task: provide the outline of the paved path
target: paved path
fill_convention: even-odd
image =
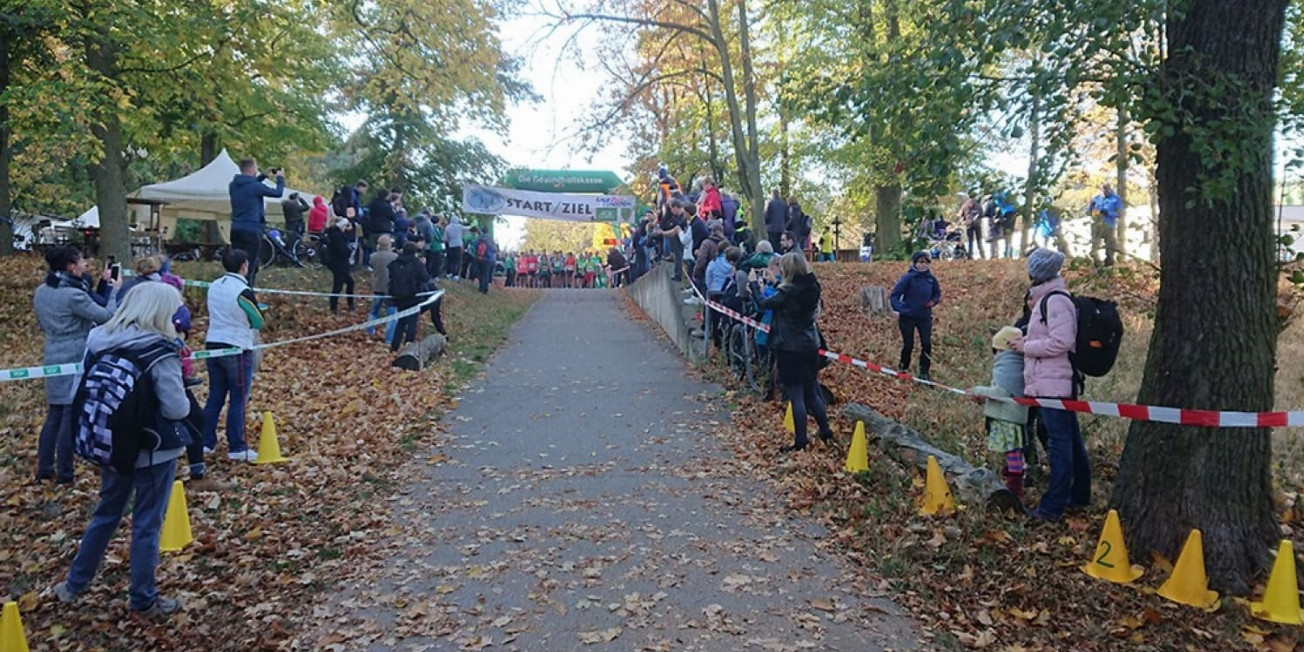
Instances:
[[[399,553],[367,586],[350,588],[316,611],[324,631],[347,630],[362,638],[318,637],[318,645],[353,650],[593,650],[899,650],[917,647],[915,627],[892,602],[856,593],[837,561],[815,547],[822,530],[812,519],[790,519],[768,485],[750,479],[711,433],[728,425],[728,415],[713,400],[720,388],[689,379],[683,360],[648,325],[625,318],[621,296],[613,292],[549,291],[515,327],[510,340],[449,415],[449,444],[412,464],[411,483],[390,505],[404,532],[385,544]]]

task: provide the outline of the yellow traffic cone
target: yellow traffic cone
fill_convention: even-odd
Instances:
[[[7,652],[29,652],[29,649],[17,602],[10,602],[4,604],[3,611],[0,615],[0,651]]]
[[[189,518],[184,484],[179,480],[174,482],[160,537],[160,551],[169,552],[179,551],[193,541]]]
[[[930,516],[940,513],[948,514],[954,512],[955,506],[951,492],[935,456],[930,455],[927,460],[925,492],[919,514]]]
[[[855,473],[862,471],[868,470],[868,459],[867,442],[863,421],[857,421],[847,458],[845,468],[848,472]]]
[[[1099,579],[1121,584],[1128,584],[1141,577],[1144,571],[1138,566],[1130,565],[1129,557],[1122,534],[1118,513],[1111,509],[1108,514],[1094,554],[1091,562],[1081,567],[1086,574]]]
[[[288,461],[281,453],[273,417],[270,412],[265,412],[263,416],[263,422],[257,459],[254,464],[270,464]]]
[[[795,433],[795,424],[793,416],[791,401],[787,406],[786,412],[784,420],[784,425],[788,433],[793,434]]]
[[[1208,582],[1205,569],[1201,532],[1197,529],[1191,531],[1182,549],[1171,575],[1158,591],[1159,595],[1175,602],[1204,609],[1211,607],[1218,602],[1218,593],[1208,589]]]
[[[1304,616],[1300,606],[1293,545],[1290,540],[1282,540],[1268,582],[1262,602],[1250,603],[1252,614],[1257,618],[1273,622],[1295,625],[1304,624]]]

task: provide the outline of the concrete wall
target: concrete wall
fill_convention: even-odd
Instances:
[[[683,296],[679,291],[680,284],[672,280],[672,265],[662,263],[625,289],[647,316],[658,324],[671,340],[688,358],[692,359],[691,337],[683,318]]]

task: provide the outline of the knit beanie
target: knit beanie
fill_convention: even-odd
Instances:
[[[1029,255],[1027,262],[1028,275],[1034,284],[1041,284],[1058,276],[1064,261],[1064,254],[1044,248],[1038,248]]]
[[[922,260],[927,260],[931,262],[930,254],[926,251],[917,251],[912,255],[911,260],[912,265]]]

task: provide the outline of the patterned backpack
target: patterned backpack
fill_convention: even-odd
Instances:
[[[158,411],[158,401],[148,370],[166,355],[175,354],[175,350],[164,341],[141,348],[106,350],[88,357],[83,377],[72,406],[76,419],[74,427],[74,449],[77,455],[102,468],[111,468],[124,475],[132,474],[141,446],[141,432],[153,422],[153,415]]]

